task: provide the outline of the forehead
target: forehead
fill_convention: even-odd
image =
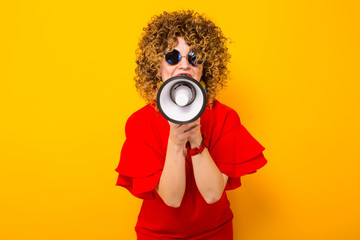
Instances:
[[[165,52],[168,52],[173,50],[174,49],[178,50],[181,54],[181,55],[185,55],[189,53],[190,52],[194,52],[198,57],[203,58],[203,51],[200,49],[203,49],[203,47],[198,45],[192,45],[187,43],[185,39],[187,38],[185,37],[180,36],[180,37],[173,38],[169,38],[167,42],[168,42],[167,48],[165,48]]]
[[[178,37],[175,39],[169,39],[168,42],[168,49],[174,49],[172,48],[181,49],[190,49],[190,47],[183,37]]]

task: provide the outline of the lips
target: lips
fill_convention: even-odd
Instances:
[[[177,76],[184,75],[188,76],[192,78],[192,75],[188,73],[182,73],[175,75]]]

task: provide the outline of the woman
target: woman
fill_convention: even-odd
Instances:
[[[144,199],[135,229],[139,240],[164,239],[214,239],[229,240],[233,238],[232,222],[233,216],[225,190],[235,189],[241,185],[239,177],[254,172],[267,163],[262,153],[264,149],[248,132],[241,124],[236,112],[215,99],[216,95],[226,83],[227,71],[227,64],[230,58],[226,46],[226,39],[219,28],[203,16],[191,11],[176,11],[155,16],[144,30],[137,52],[136,87],[142,97],[150,103],[134,113],[126,123],[126,140],[122,148],[119,165],[116,170],[119,174],[117,184],[126,188],[135,196]],[[156,107],[156,93],[159,85],[170,78],[181,74],[185,74],[203,83],[206,88],[208,103],[206,109],[199,119],[191,123],[180,125],[169,122],[161,115]]]

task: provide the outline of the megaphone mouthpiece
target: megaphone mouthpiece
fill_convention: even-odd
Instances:
[[[183,81],[175,83],[173,86],[172,86],[170,91],[171,99],[179,106],[183,107],[188,105],[192,103],[195,98],[196,94],[196,90],[195,89],[192,85],[187,82]]]

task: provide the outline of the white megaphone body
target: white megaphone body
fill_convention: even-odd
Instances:
[[[166,119],[174,123],[180,124],[184,124],[192,122],[199,118],[203,113],[206,107],[207,102],[206,91],[198,81],[184,74],[170,78],[163,83],[160,87],[157,94],[157,105],[160,112]]]

